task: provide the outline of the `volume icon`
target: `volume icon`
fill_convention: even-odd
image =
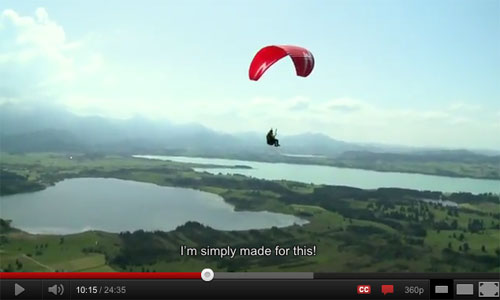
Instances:
[[[55,284],[49,287],[48,288],[48,292],[53,294],[54,295],[58,296],[59,295],[63,295],[64,291],[64,287],[63,284]]]

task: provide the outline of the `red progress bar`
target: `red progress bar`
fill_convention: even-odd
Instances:
[[[0,279],[201,279],[201,272],[0,272]]]

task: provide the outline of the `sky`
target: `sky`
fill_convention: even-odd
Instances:
[[[427,147],[500,149],[500,0],[406,1],[388,0],[262,1],[257,0],[141,1],[90,0],[82,1],[21,1],[5,0],[0,3],[0,103],[43,104],[62,105],[76,114],[124,118],[139,116],[178,123],[200,123],[210,128],[230,133],[254,131],[265,133],[272,126],[285,135],[307,132],[322,133],[348,142],[392,144]],[[285,58],[274,65],[256,82],[248,79],[248,68],[253,56],[261,47],[281,44],[298,45],[310,49],[317,64],[308,78],[296,76],[291,59]]]

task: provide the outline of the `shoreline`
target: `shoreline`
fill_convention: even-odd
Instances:
[[[499,181],[500,185],[500,176],[471,176],[456,174],[448,174],[419,171],[408,171],[366,167],[358,166],[348,166],[343,162],[330,162],[305,161],[311,159],[311,158],[292,157],[293,162],[286,159],[282,161],[264,160],[248,158],[241,158],[200,155],[195,156],[185,155],[173,155],[169,154],[161,155],[153,154],[155,155],[131,155],[131,157],[141,159],[155,159],[150,157],[158,156],[173,157],[202,158],[203,159],[219,159],[239,161],[246,161],[254,163],[288,164],[297,165],[322,166],[341,168],[344,169],[369,171],[385,173],[406,174],[415,174],[435,176],[447,178],[462,178],[484,180],[488,180]],[[217,169],[221,169],[225,168],[230,169],[254,169],[252,167],[238,164],[234,165],[220,165],[204,164],[185,162],[187,164],[196,165],[196,168]]]

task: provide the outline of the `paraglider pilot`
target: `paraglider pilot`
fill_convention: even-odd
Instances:
[[[271,128],[269,132],[268,132],[266,137],[267,141],[267,144],[272,146],[279,147],[279,141],[280,140],[276,139],[277,132],[277,128],[275,131],[273,135],[273,129]]]

